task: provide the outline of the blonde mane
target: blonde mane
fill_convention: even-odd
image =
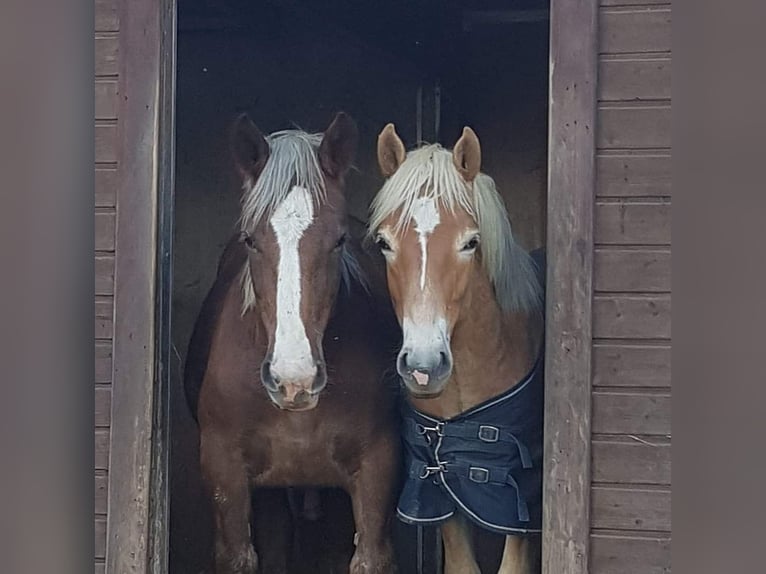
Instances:
[[[249,178],[245,180],[240,223],[242,231],[251,231],[264,216],[268,216],[287,196],[295,186],[303,187],[310,193],[317,205],[325,200],[326,188],[317,152],[323,137],[323,133],[313,134],[298,130],[277,131],[266,137],[270,151],[265,167],[255,182]]]
[[[369,229],[374,234],[386,218],[400,209],[394,228],[396,234],[411,222],[418,197],[433,198],[440,207],[453,212],[459,206],[472,216],[476,222],[481,236],[481,248],[482,263],[494,287],[498,303],[504,311],[540,312],[542,307],[542,290],[533,258],[514,240],[509,218],[503,201],[491,177],[480,172],[471,184],[464,181],[454,165],[451,152],[436,144],[430,144],[409,152],[404,162],[385,183],[372,202]]]

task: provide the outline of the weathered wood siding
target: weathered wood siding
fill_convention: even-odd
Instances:
[[[671,213],[671,6],[655,0],[601,0],[599,23],[599,61],[596,196],[594,219],[594,257],[591,529],[590,570],[593,574],[657,574],[670,572],[670,500],[671,480],[670,457],[671,235],[670,231]]]
[[[95,574],[103,573],[106,550],[106,537],[112,382],[113,315],[116,195],[118,160],[117,148],[118,70],[118,21],[116,0],[95,0],[95,239],[95,306],[96,312],[95,339]]]

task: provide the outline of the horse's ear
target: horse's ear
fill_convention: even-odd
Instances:
[[[329,177],[338,178],[344,175],[353,163],[358,143],[358,131],[356,123],[350,115],[339,111],[325,132],[319,150],[319,159],[322,168]]]
[[[243,112],[235,121],[231,131],[230,140],[230,145],[236,166],[243,179],[254,181],[262,171],[268,159],[270,150],[268,143],[260,131],[247,114]]]
[[[474,131],[469,127],[464,127],[463,132],[453,149],[453,161],[455,166],[465,181],[470,183],[477,176],[481,168],[481,150],[479,140]]]
[[[387,178],[394,174],[404,161],[406,156],[406,152],[405,147],[398,135],[393,124],[389,122],[381,132],[378,137],[377,153],[379,166],[383,175]]]

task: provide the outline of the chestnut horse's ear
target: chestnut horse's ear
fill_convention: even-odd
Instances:
[[[453,162],[458,171],[466,182],[471,182],[478,174],[481,168],[481,150],[479,140],[474,131],[469,127],[464,127],[463,132],[453,149]]]
[[[269,145],[263,135],[247,114],[243,112],[235,121],[231,131],[230,142],[231,150],[238,170],[243,179],[254,181],[262,171],[268,159],[270,151]]]
[[[319,156],[320,164],[325,173],[331,177],[336,178],[342,177],[352,165],[356,152],[358,141],[358,131],[356,123],[350,115],[339,111],[325,132],[319,148]]]
[[[381,132],[378,137],[377,153],[379,166],[383,175],[388,178],[393,175],[404,161],[406,156],[406,152],[405,147],[395,130],[394,124],[388,123]]]

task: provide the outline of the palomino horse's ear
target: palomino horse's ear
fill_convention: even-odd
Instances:
[[[398,135],[393,124],[389,123],[384,128],[378,136],[378,144],[377,149],[378,161],[382,174],[386,177],[392,176],[404,161],[406,156],[406,151],[404,145]]]
[[[319,150],[320,165],[327,175],[336,178],[343,176],[353,163],[358,142],[358,131],[356,123],[350,115],[339,111],[325,132]]]
[[[474,131],[469,127],[464,127],[463,132],[453,149],[453,162],[458,171],[466,182],[471,182],[479,173],[481,166],[481,150],[479,140]]]
[[[260,131],[247,114],[243,112],[235,121],[231,131],[230,145],[237,169],[242,177],[254,181],[262,171],[269,156],[270,150],[268,143]]]

